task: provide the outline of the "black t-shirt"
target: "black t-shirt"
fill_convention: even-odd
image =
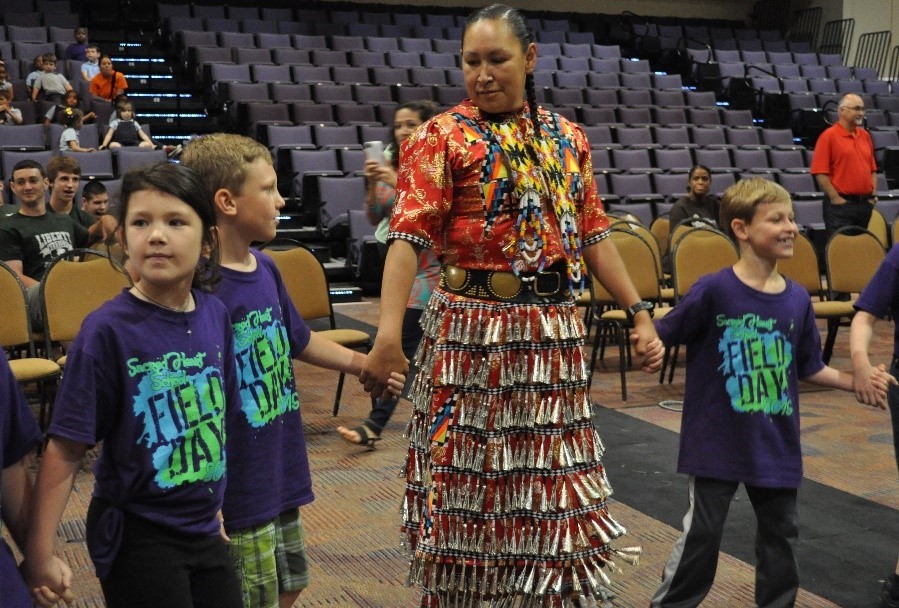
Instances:
[[[71,249],[88,246],[88,233],[87,228],[75,222],[69,215],[56,213],[48,210],[44,215],[35,217],[23,215],[19,213],[4,218],[0,223],[0,261],[21,260],[23,264],[23,274],[35,280],[40,280],[48,263],[57,256]]]
[[[89,228],[97,221],[93,214],[73,205],[68,215],[72,218],[75,223],[80,225],[85,228]]]

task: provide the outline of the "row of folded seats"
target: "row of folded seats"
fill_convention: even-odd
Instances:
[[[59,140],[64,126],[53,124],[48,127],[41,125],[24,125],[18,126],[0,125],[0,149],[2,156],[0,163],[0,173],[5,181],[10,180],[12,168],[19,159],[31,158],[43,164],[52,156],[59,154]],[[95,177],[99,179],[111,179],[123,175],[127,170],[145,163],[165,159],[165,153],[161,150],[150,150],[138,148],[121,148],[114,150],[98,150],[94,152],[77,154],[76,157],[81,165],[84,177]],[[81,146],[88,148],[97,148],[103,136],[95,123],[83,127],[79,134]],[[147,125],[141,125],[143,130],[149,134]]]
[[[215,76],[209,73],[209,65],[221,65],[270,66],[261,73],[278,74],[277,78],[289,80],[295,78],[285,71],[271,68],[277,66],[286,68],[318,66],[327,68],[400,69],[426,68],[459,71],[458,49],[452,52],[426,51],[373,51],[365,50],[345,51],[321,49],[267,49],[236,47],[192,46],[186,49],[183,64],[187,73],[194,74],[208,84]],[[630,60],[617,57],[546,57],[537,58],[537,70],[545,72],[567,72],[589,74],[640,75],[645,76],[656,75],[647,60]],[[618,82],[590,82],[590,86],[620,86]],[[637,84],[624,86],[656,86],[647,81],[646,85]],[[670,88],[675,85],[665,83],[664,88]],[[272,76],[265,75],[266,80],[271,80]]]
[[[216,99],[227,108],[240,132],[252,135],[255,131],[254,123],[269,121],[303,123],[390,123],[393,119],[393,112],[398,104],[425,99],[434,100],[440,107],[449,107],[465,99],[466,93],[462,86],[317,85],[276,83],[219,83]],[[538,103],[574,121],[590,124],[618,123],[639,125],[656,124],[664,125],[703,124],[734,126],[750,126],[754,124],[750,111],[715,107],[714,94],[704,92],[671,90],[664,100],[660,90],[651,98],[671,105],[657,105],[624,106],[618,97],[629,98],[628,92],[609,89],[556,89],[536,88]]]
[[[67,20],[60,19],[58,24],[56,18],[61,16],[68,18],[75,17],[70,0],[18,0],[14,3],[7,3],[0,7],[0,23],[7,25],[25,26],[54,25],[64,27],[68,24]],[[77,20],[73,26],[77,25]]]
[[[617,214],[631,214],[648,226],[655,218],[669,213],[674,201],[686,194],[687,173],[594,173],[598,188],[607,210]],[[802,230],[823,229],[823,205],[824,195],[818,188],[813,176],[807,173],[778,172],[770,169],[759,169],[748,171],[712,171],[711,192],[719,195],[728,187],[741,178],[761,177],[778,183],[791,193],[796,221]],[[899,191],[889,189],[884,173],[877,173],[878,208],[888,223],[892,223],[899,212]]]
[[[721,64],[741,63],[750,64],[769,64],[777,66],[784,66],[793,65],[799,67],[799,73],[808,77],[827,77],[830,69],[836,69],[830,77],[835,78],[847,77],[837,68],[845,68],[841,55],[833,53],[800,52],[744,51],[715,49],[712,53],[715,61]],[[687,53],[696,64],[708,63],[709,59],[709,53],[707,49],[687,49]],[[852,69],[865,70],[869,68],[847,68]],[[825,70],[819,70],[823,66]],[[787,73],[779,75],[787,76]]]
[[[446,55],[434,55],[437,60],[427,65],[395,65],[371,67],[365,62],[354,65],[304,64],[299,63],[283,64],[204,61],[199,69],[205,82],[212,83],[225,81],[246,82],[274,82],[315,83],[326,82],[356,84],[360,83],[383,84],[440,84],[463,85],[462,71],[455,65],[453,57]],[[642,72],[630,72],[616,67],[605,72],[556,70],[538,66],[534,73],[536,86],[556,86],[564,88],[619,88],[680,89],[684,86],[680,74],[651,73],[648,69]],[[600,60],[606,62],[610,61],[617,64],[617,60]]]
[[[294,35],[394,37],[421,38],[455,40],[461,40],[463,28],[459,26],[413,26],[386,24],[353,23],[347,24],[324,21],[314,22],[298,21],[267,22],[263,20],[245,20],[241,22],[231,20],[189,19],[167,20],[162,28],[171,40],[173,34],[180,30],[203,31],[221,31],[238,34],[253,34],[268,33]],[[596,39],[593,32],[536,30],[535,37],[538,43],[580,43],[591,42]]]
[[[445,37],[435,38],[364,36],[335,36],[267,33],[248,34],[211,31],[179,30],[172,35],[176,51],[181,52],[190,47],[207,47],[261,49],[284,49],[354,51],[372,51],[387,52],[391,51],[416,52],[459,53],[460,40]],[[573,43],[539,43],[537,56],[556,57],[570,57],[621,58],[620,46],[597,44],[592,41]]]

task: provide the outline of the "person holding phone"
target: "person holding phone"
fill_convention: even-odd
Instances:
[[[380,142],[365,142],[364,147],[365,153],[364,174],[367,180],[366,199],[366,210],[369,221],[377,226],[375,234],[382,262],[386,258],[388,229],[396,192],[397,174],[401,146],[415,129],[437,113],[437,105],[430,101],[424,100],[403,103],[396,109],[391,139],[385,150]],[[402,346],[407,359],[412,360],[422,336],[422,330],[419,323],[432,291],[440,278],[440,265],[433,251],[425,250],[419,258],[419,263],[412,291],[408,301],[402,327]],[[391,417],[398,401],[395,397],[389,400],[375,399],[370,414],[359,426],[352,428],[340,426],[336,429],[346,442],[372,448],[379,439],[384,427]],[[410,372],[406,378],[414,377]]]

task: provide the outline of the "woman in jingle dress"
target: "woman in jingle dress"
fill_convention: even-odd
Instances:
[[[384,277],[378,335],[362,380],[368,389],[379,389],[391,370],[406,370],[400,339],[403,314],[421,248],[434,248],[444,270],[422,319],[424,337],[417,355],[419,371],[409,394],[413,405],[403,507],[404,528],[414,552],[409,579],[422,587],[421,607],[501,605],[572,606],[586,598],[608,598],[607,574],[617,560],[634,561],[639,548],[612,548],[610,542],[626,532],[609,514],[605,502],[611,491],[600,460],[603,448],[593,424],[583,352],[584,328],[572,296],[584,287],[588,267],[634,317],[636,350],[648,372],[658,367],[662,350],[651,321],[651,307],[641,302],[607,233],[608,221],[596,191],[587,139],[576,125],[537,106],[532,74],[536,63],[536,46],[520,12],[497,4],[470,15],[462,39],[462,65],[469,99],[426,122],[404,144]]]

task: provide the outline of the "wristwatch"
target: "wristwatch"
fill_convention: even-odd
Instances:
[[[633,323],[635,315],[641,311],[647,311],[652,319],[654,312],[654,305],[652,302],[644,300],[636,303],[627,308],[625,311],[629,321]]]

